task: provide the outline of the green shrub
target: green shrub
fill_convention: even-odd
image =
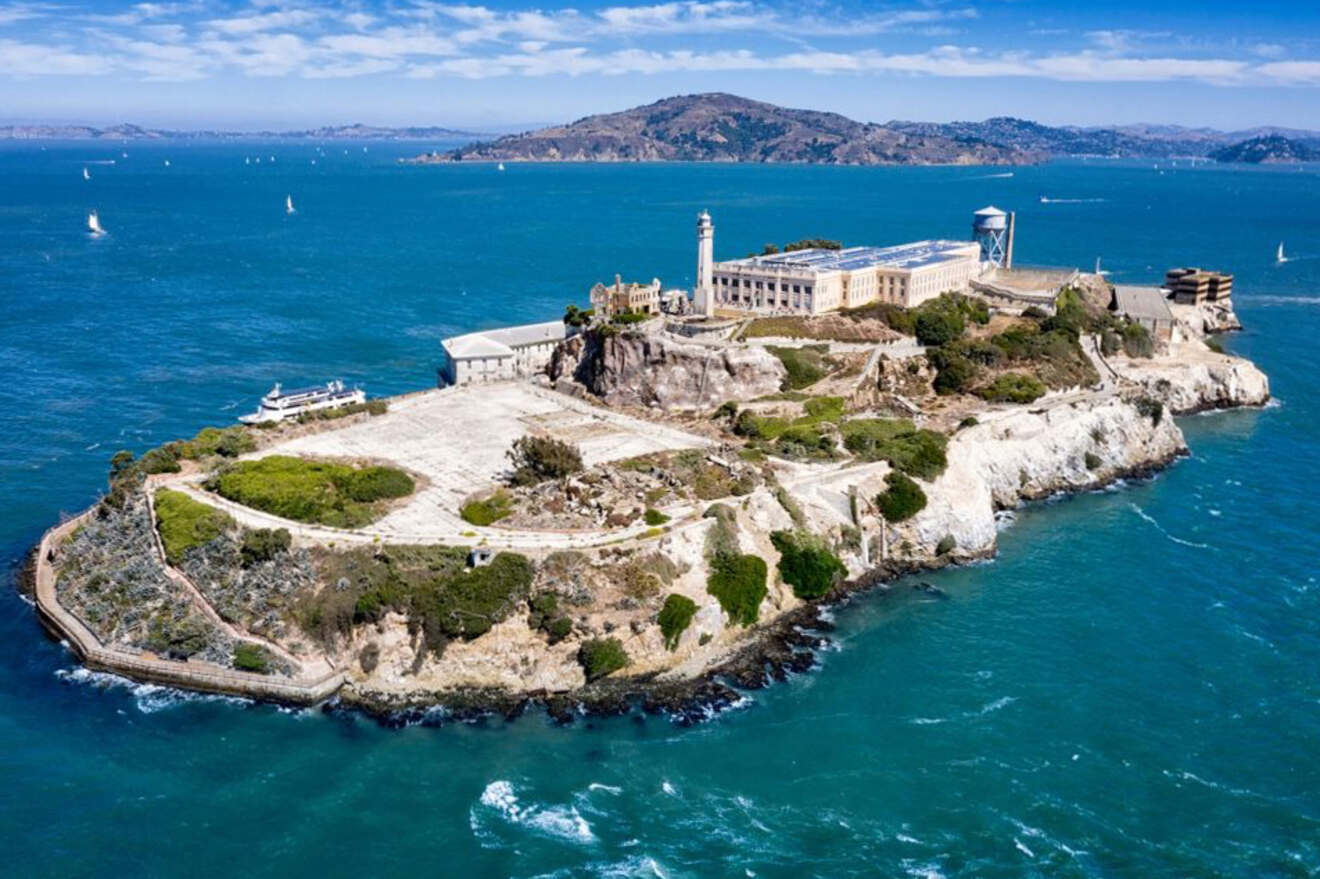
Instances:
[[[178,445],[173,443],[150,450],[143,454],[138,463],[143,472],[148,475],[163,473],[177,473],[181,471],[180,459]]]
[[[750,410],[743,410],[737,417],[734,423],[733,429],[736,434],[752,439],[772,440],[777,438],[791,425],[787,419],[778,416],[760,415]]]
[[[210,542],[235,524],[228,515],[181,492],[161,488],[155,495],[155,506],[158,529],[167,559],[171,564],[179,564],[187,550]]]
[[[843,416],[846,405],[844,398],[840,396],[820,396],[809,398],[802,404],[807,417],[818,421],[836,421]]]
[[[999,375],[991,384],[979,390],[977,394],[987,401],[997,402],[1030,403],[1047,393],[1045,385],[1032,376],[1012,372]]]
[[[707,582],[707,591],[716,598],[733,624],[746,626],[756,622],[759,616],[759,605],[767,594],[767,567],[764,560],[756,556],[722,552],[709,559],[710,571]]]
[[[965,331],[965,321],[961,315],[953,311],[931,311],[920,312],[915,318],[914,330],[918,343],[927,346],[939,346],[959,338]]]
[[[496,491],[488,497],[469,501],[460,508],[460,517],[471,524],[479,526],[488,526],[501,519],[505,518],[513,512],[513,501],[509,494],[502,489]]]
[[[1134,404],[1138,412],[1141,416],[1151,418],[1153,424],[1159,425],[1162,419],[1164,411],[1164,407],[1162,402],[1152,397],[1143,396],[1135,399]]]
[[[957,544],[956,538],[951,534],[947,534],[939,540],[936,547],[936,555],[941,556],[946,555],[956,548]]]
[[[599,679],[627,666],[629,661],[627,654],[621,642],[616,638],[594,639],[584,642],[579,649],[578,660],[582,666],[589,682]]]
[[[806,345],[798,348],[774,346],[767,346],[766,350],[782,362],[786,370],[786,375],[782,389],[785,390],[805,388],[825,377],[829,370],[825,357],[828,351],[828,345]]]
[[[658,621],[666,648],[671,651],[676,649],[682,634],[688,627],[698,608],[690,598],[674,593],[667,596],[658,616]]]
[[[729,400],[720,405],[715,411],[712,416],[712,420],[728,419],[733,420],[738,416],[739,410],[737,401]]]
[[[888,523],[895,523],[907,520],[926,507],[927,499],[925,493],[917,483],[902,472],[894,471],[886,475],[887,489],[875,498],[876,505]]]
[[[264,647],[248,642],[238,642],[234,648],[232,662],[234,669],[262,674],[268,674],[271,669],[271,656]]]
[[[270,560],[280,553],[289,551],[291,544],[291,535],[287,529],[263,529],[244,530],[240,551],[243,566],[248,567]]]
[[[576,447],[550,436],[528,435],[515,440],[507,455],[513,466],[511,481],[514,485],[528,486],[554,479],[562,478],[581,471],[583,467],[581,455]]]
[[[655,527],[662,525],[670,521],[670,517],[656,509],[652,508],[647,508],[644,514],[644,521],[648,526]]]
[[[1094,453],[1089,451],[1085,453],[1084,460],[1085,465],[1088,470],[1097,470],[1102,464],[1102,459]]]
[[[869,461],[887,460],[895,469],[926,479],[933,479],[943,472],[947,465],[946,447],[948,439],[940,433],[926,429],[916,429],[910,419],[852,419],[841,424],[845,447],[858,458]]]
[[[642,311],[634,311],[625,307],[624,309],[612,316],[611,321],[617,325],[629,325],[643,322],[649,319],[652,315]]]
[[[837,582],[847,575],[845,566],[821,539],[804,532],[775,531],[770,534],[771,542],[781,555],[778,566],[783,581],[791,585],[796,596],[807,600],[821,597],[829,592]]]
[[[413,491],[413,479],[400,471],[382,467],[355,468],[345,464],[315,461],[289,456],[273,455],[264,458],[237,462],[222,469],[207,480],[205,487],[232,501],[285,518],[346,528],[360,527],[376,519],[385,511],[379,499],[402,496]]]
[[[793,424],[783,431],[775,442],[774,452],[782,457],[794,459],[814,459],[835,457],[836,446],[832,435],[818,426]]]
[[[496,555],[489,565],[475,568],[460,568],[455,572],[435,577],[414,588],[408,598],[407,610],[411,624],[421,630],[428,648],[439,655],[449,641],[457,638],[472,640],[487,632],[496,623],[508,617],[514,608],[527,595],[534,573],[533,565],[523,556],[507,552]]]
[[[958,425],[959,429],[963,429],[976,426],[980,423],[975,416],[970,415],[963,418]]]
[[[1038,321],[1048,319],[1049,315],[1045,310],[1037,306],[1033,305],[1024,309],[1021,314],[1022,317]]]
[[[202,430],[192,439],[181,444],[180,453],[183,458],[198,459],[213,455],[232,458],[256,450],[256,441],[246,428],[239,426],[225,428],[208,427]]]
[[[1208,335],[1204,340],[1207,347],[1213,352],[1221,354],[1226,354],[1227,352],[1222,339],[1215,335]]]
[[[961,392],[969,388],[976,379],[979,373],[978,367],[970,358],[955,350],[943,348],[937,348],[927,352],[927,359],[937,371],[933,384],[934,389],[938,395],[947,395]]]
[[[529,601],[529,613],[528,624],[530,628],[544,632],[547,636],[550,644],[555,644],[561,641],[572,632],[572,620],[560,612],[557,595],[552,592],[542,592]]]
[[[784,252],[790,252],[808,249],[815,249],[838,250],[842,248],[842,243],[836,240],[819,238],[812,238],[808,239],[802,239],[784,244]]]
[[[1129,357],[1138,358],[1150,358],[1154,352],[1154,342],[1146,328],[1139,323],[1129,322],[1122,328],[1122,338],[1123,350]]]
[[[1101,334],[1100,343],[1101,354],[1107,357],[1117,354],[1122,348],[1122,337],[1117,333],[1112,330],[1106,330]]]

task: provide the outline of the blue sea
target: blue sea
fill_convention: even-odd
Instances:
[[[146,144],[12,143],[0,148],[0,549],[13,566],[58,516],[89,506],[103,487],[108,457],[230,421],[272,385],[342,378],[384,395],[433,385],[440,337],[481,327],[552,317],[612,275],[691,285],[696,212],[712,210],[718,259],[804,236],[883,245],[923,237],[969,237],[972,211],[989,203],[1018,212],[1018,261],[1090,267],[1098,256],[1117,282],[1149,282],[1177,263],[1232,270],[1245,331],[1227,343],[1269,372],[1277,405],[1183,420],[1192,455],[1153,480],[1021,510],[994,562],[928,576],[949,598],[937,601],[904,583],[834,609],[837,633],[816,668],[691,728],[651,716],[551,725],[543,715],[387,729],[358,715],[297,711],[147,687],[83,673],[12,588],[0,593],[0,868],[10,876],[518,876],[1310,877],[1320,874],[1320,418],[1316,377],[1320,316],[1320,170],[1078,161],[1012,169],[772,167],[680,164],[405,167],[393,160],[416,149],[396,144]],[[108,236],[85,235],[87,210],[97,209]],[[1297,259],[1273,264],[1280,239]]]

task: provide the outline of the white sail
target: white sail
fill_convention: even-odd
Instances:
[[[1288,258],[1285,254],[1284,246],[1283,242],[1280,242],[1277,249],[1276,258],[1276,262],[1281,264],[1287,262]]]
[[[500,162],[497,167],[498,172],[499,171],[504,171],[505,169],[504,163]]]
[[[286,195],[286,214],[292,214],[296,212],[290,195]]]
[[[82,174],[84,180],[90,180],[91,176],[87,167],[83,167]]]
[[[87,219],[87,227],[90,234],[97,236],[104,234],[104,230],[100,225],[97,211],[93,210],[89,212]]]

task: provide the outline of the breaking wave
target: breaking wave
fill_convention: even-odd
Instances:
[[[492,829],[492,821],[500,822],[507,827],[525,828],[543,836],[581,845],[596,843],[596,837],[590,825],[574,805],[559,805],[523,804],[513,784],[506,780],[496,780],[487,785],[469,813],[469,824],[472,831],[484,847],[494,847],[500,844],[496,834]]]
[[[72,669],[60,669],[55,671],[55,676],[66,683],[90,685],[101,689],[122,688],[129,691],[138,710],[145,714],[151,714],[189,703],[212,702],[224,702],[236,705],[253,705],[252,701],[241,697],[193,692],[155,684],[141,683],[112,673],[96,671],[82,667]]]

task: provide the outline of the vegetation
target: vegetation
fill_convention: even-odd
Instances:
[[[895,523],[907,520],[926,507],[927,499],[925,493],[917,483],[902,472],[894,471],[886,475],[887,489],[875,497],[875,503],[887,522]]]
[[[616,638],[594,639],[584,642],[579,650],[578,659],[584,670],[588,683],[597,680],[627,666],[629,662],[627,654],[621,642]]]
[[[528,486],[554,479],[562,478],[582,470],[583,464],[580,453],[576,447],[549,436],[528,435],[515,440],[507,454],[514,468],[510,480],[514,485]]]
[[[801,389],[810,386],[827,375],[829,368],[826,357],[828,350],[828,345],[805,345],[800,347],[766,346],[766,350],[778,358],[783,364],[787,372],[783,385],[782,390]]]
[[[780,553],[779,570],[783,581],[791,585],[796,596],[803,599],[812,599],[824,596],[846,575],[846,569],[840,560],[821,539],[803,531],[773,531],[770,536],[771,542]]]
[[[1129,322],[1123,326],[1121,335],[1124,353],[1133,358],[1148,358],[1154,355],[1154,342],[1146,328],[1139,323]]]
[[[471,524],[479,526],[488,526],[506,517],[512,513],[514,508],[511,496],[501,488],[485,498],[470,500],[463,505],[460,510],[460,517]]]
[[[662,525],[671,520],[669,516],[653,508],[647,508],[644,514],[644,521],[648,526],[655,527]]]
[[[179,564],[187,550],[210,542],[235,524],[228,515],[181,492],[161,488],[155,495],[155,505],[158,529],[167,559],[173,565]]]
[[[672,593],[667,596],[658,616],[658,621],[666,648],[671,651],[676,649],[682,634],[688,627],[698,608],[695,602],[683,595]]]
[[[424,650],[439,655],[452,639],[475,639],[509,616],[528,595],[535,569],[524,556],[506,552],[498,553],[488,566],[467,568],[467,552],[464,548],[432,546],[359,547],[345,552],[321,551],[317,554],[318,581],[329,584],[303,604],[297,617],[302,628],[324,645],[332,645],[337,638],[350,635],[353,625],[379,621],[390,610],[406,615],[411,633],[421,636]]]
[[[205,427],[191,440],[180,443],[178,450],[180,458],[199,459],[215,455],[222,457],[233,458],[256,450],[256,443],[251,431],[241,426],[234,426],[226,428]]]
[[[759,606],[767,594],[767,567],[765,561],[757,556],[734,553],[720,553],[710,560],[710,572],[707,583],[707,591],[716,598],[733,624],[746,626],[756,622],[759,616]]]
[[[850,419],[841,425],[845,447],[858,458],[869,461],[885,460],[896,469],[920,478],[933,479],[944,471],[947,465],[946,447],[947,437],[929,429],[917,429],[910,419]]]
[[[360,527],[379,517],[385,510],[384,502],[411,494],[415,487],[411,477],[397,469],[379,466],[361,467],[273,454],[264,458],[238,462],[221,469],[207,480],[206,488],[232,501],[285,518],[346,528]]]
[[[1085,452],[1084,461],[1085,465],[1088,470],[1096,470],[1101,466],[1102,460],[1099,456],[1092,452]]]
[[[248,642],[238,642],[234,648],[232,662],[234,669],[261,674],[268,674],[271,670],[271,657],[268,651],[262,646]]]
[[[1047,389],[1044,384],[1032,376],[1011,372],[999,375],[987,386],[978,390],[978,395],[988,401],[996,402],[1029,403],[1044,395]]]
[[[639,310],[635,311],[626,306],[611,315],[611,322],[616,325],[621,326],[626,326],[643,322],[652,318],[652,315],[644,311]]]
[[[558,596],[552,592],[542,592],[529,601],[529,611],[528,624],[531,629],[545,632],[550,644],[555,644],[567,637],[572,631],[572,619],[560,612],[558,604]]]
[[[785,244],[783,248],[784,252],[792,252],[801,250],[812,249],[841,250],[843,246],[841,242],[832,239],[814,238],[802,239]]]
[[[951,534],[947,534],[938,541],[935,551],[937,556],[942,556],[946,555],[956,548],[957,544],[956,538]]]
[[[589,325],[594,315],[594,309],[590,308],[586,309],[580,309],[577,305],[569,304],[566,307],[563,319],[564,324],[570,327],[584,327]]]
[[[386,400],[374,399],[359,403],[352,403],[332,408],[313,410],[299,414],[296,420],[300,424],[318,421],[334,420],[365,412],[374,417],[384,414],[388,409],[388,404]]]
[[[698,500],[712,500],[733,495],[744,495],[750,493],[759,482],[756,472],[750,468],[742,468],[741,472],[736,473],[725,467],[708,460],[706,453],[699,449],[688,449],[671,452],[653,453],[619,462],[618,467],[649,472],[655,469],[663,470],[679,484],[684,485]]]
[[[286,528],[277,529],[253,529],[244,531],[240,548],[243,567],[250,567],[275,558],[278,554],[288,552],[291,545],[291,534]]]
[[[739,414],[737,401],[729,400],[720,405],[715,411],[712,416],[712,420],[718,420],[725,419],[734,420]]]
[[[964,319],[955,311],[932,311],[919,312],[914,322],[914,330],[918,343],[927,346],[941,346],[962,336],[966,328]]]
[[[184,660],[206,649],[209,645],[214,634],[213,626],[197,616],[176,617],[163,610],[148,619],[145,645],[147,649],[161,656],[171,659]]]
[[[1140,415],[1151,418],[1153,424],[1159,425],[1162,419],[1164,412],[1164,407],[1162,402],[1157,399],[1145,396],[1136,399],[1134,402],[1135,407]]]
[[[1212,351],[1221,354],[1226,354],[1227,352],[1223,342],[1218,336],[1211,335],[1204,338],[1206,346]]]

